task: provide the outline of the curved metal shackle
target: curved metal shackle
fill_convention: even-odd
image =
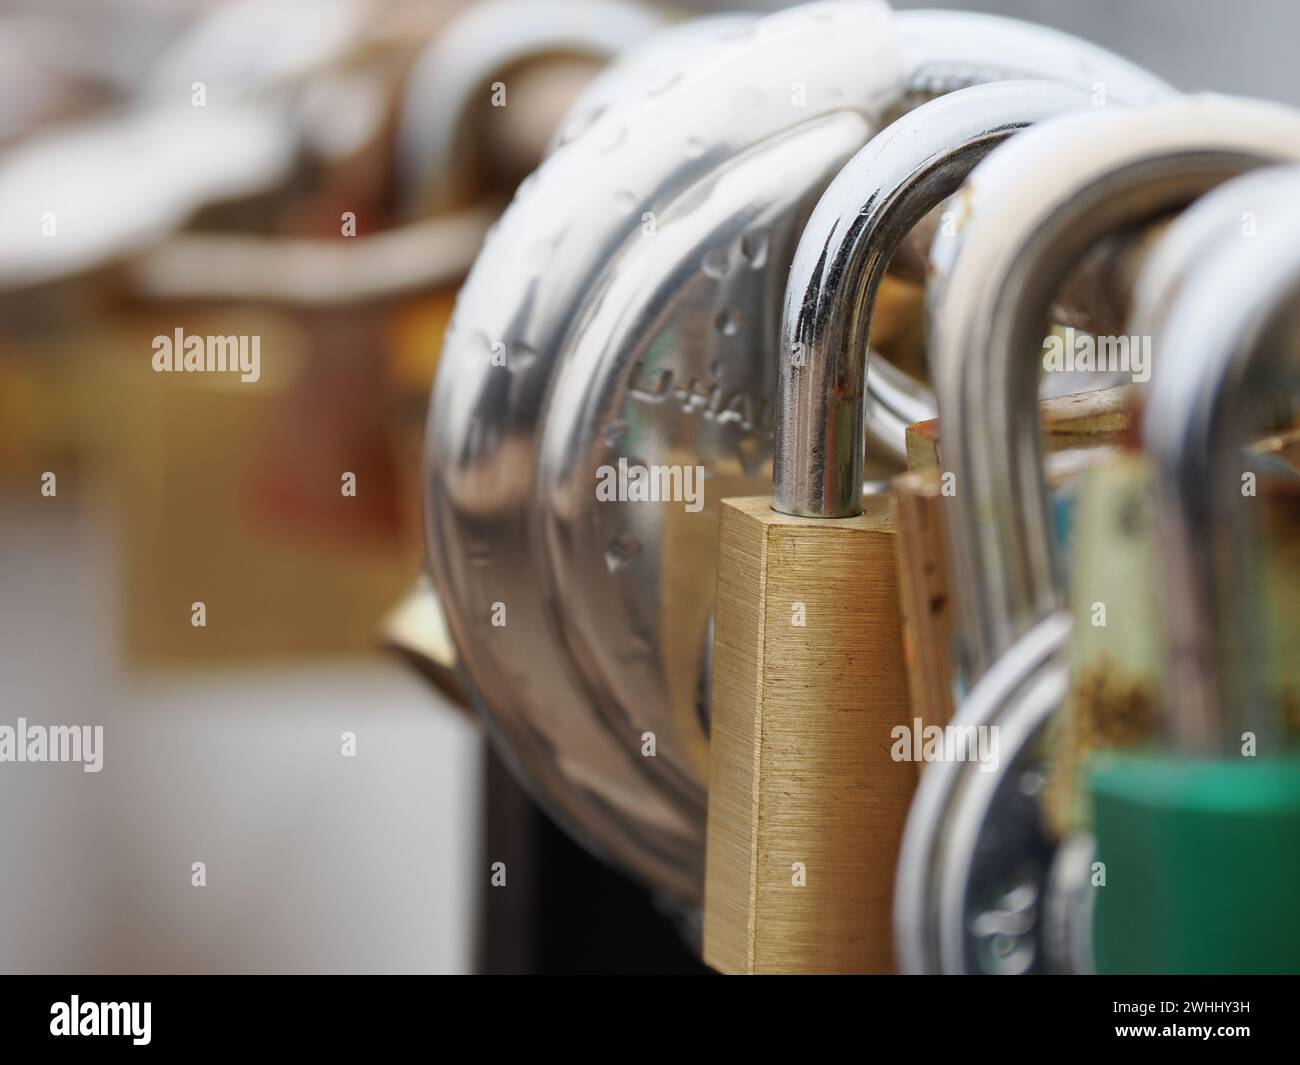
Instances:
[[[696,690],[707,683],[718,498],[770,491],[771,415],[785,274],[804,221],[835,172],[924,85],[945,90],[1020,71],[1035,45],[1073,39],[1005,19],[941,13],[892,15],[882,3],[828,2],[793,8],[742,25],[631,96],[607,103],[521,186],[461,290],[435,382],[426,441],[426,546],[470,690],[518,774],[568,832],[647,882],[688,903],[700,898],[707,799],[707,715]],[[621,462],[638,468],[702,473],[709,503],[700,513],[632,500],[596,501],[594,475]],[[1145,80],[1129,64],[1076,41],[1088,77]],[[494,603],[509,611],[507,625],[491,624]],[[656,741],[655,757],[641,755],[647,733]]]
[[[1096,44],[1062,31],[1009,17],[981,13],[940,10],[900,11],[895,17],[896,32],[905,60],[905,98],[901,108],[909,110],[924,101],[976,84],[1013,79],[1050,80],[1068,83],[1087,90],[1100,106],[1110,102],[1141,104],[1169,95],[1175,90],[1143,67]]]
[[[1158,260],[1139,279],[1144,314],[1134,315],[1133,326],[1154,335],[1159,359],[1177,358],[1177,372],[1158,372],[1152,380],[1143,419],[1143,444],[1154,465],[1161,564],[1158,571],[1167,659],[1166,686],[1167,728],[1178,750],[1211,757],[1238,745],[1244,729],[1266,738],[1277,728],[1257,671],[1249,668],[1248,647],[1258,646],[1260,617],[1249,606],[1258,585],[1248,570],[1254,560],[1244,513],[1240,477],[1240,450],[1245,441],[1244,412],[1252,371],[1280,353],[1266,341],[1282,315],[1300,308],[1300,167],[1277,167],[1223,185],[1172,226],[1155,253],[1169,246],[1195,254],[1177,291],[1161,302],[1153,290],[1167,289]],[[1253,214],[1256,232],[1242,236],[1242,217]]]
[[[1247,238],[1243,230],[1248,214],[1253,227],[1267,226],[1290,214],[1295,190],[1290,178],[1295,168],[1283,165],[1270,166],[1235,177],[1200,198],[1169,222],[1143,257],[1133,283],[1128,318],[1129,332],[1153,337],[1155,347],[1165,348],[1161,334],[1172,302],[1203,259],[1215,259],[1222,246]]]
[[[1062,605],[1062,586],[1055,568],[1037,410],[1038,367],[1051,299],[1072,265],[1102,236],[1182,207],[1227,178],[1267,163],[1300,159],[1300,113],[1282,105],[1207,95],[1176,98],[1134,109],[1066,116],[1049,121],[1009,141],[976,168],[957,195],[957,223],[951,233],[939,233],[931,253],[936,269],[931,355],[943,429],[943,464],[954,480],[945,530],[960,621],[960,662],[972,682],[1031,625]]]
[[[1047,771],[1039,744],[1047,723],[1065,702],[1069,681],[1066,653],[1073,619],[1063,611],[1045,617],[1016,641],[1016,654],[1000,657],[963,700],[950,724],[970,735],[986,734],[995,740],[994,772],[972,760],[938,761],[926,767],[911,804],[897,862],[893,912],[894,941],[901,971],[908,973],[1018,973],[1051,970],[1041,915],[1053,844],[1046,835],[1040,804],[1041,782]],[[998,941],[1011,945],[1010,951],[997,949]]]
[[[639,44],[619,54],[584,87],[572,103],[560,127],[552,135],[547,154],[574,138],[589,126],[607,108],[621,100],[650,90],[671,76],[695,55],[707,59],[708,50],[727,38],[741,35],[761,15],[746,11],[728,11],[693,18],[669,24],[649,35]]]
[[[893,122],[850,160],[820,199],[798,244],[786,291],[778,376],[773,478],[773,509],[786,514],[840,518],[862,513],[865,391],[870,357],[868,343],[878,287],[897,248],[921,218],[955,191],[978,162],[1010,135],[1044,119],[1091,105],[1089,91],[1055,81],[1007,81],[969,87],[931,101]]]
[[[837,178],[810,219],[792,269],[782,339],[778,392],[773,499],[777,511],[806,516],[840,517],[860,513],[864,415],[866,433],[897,461],[905,461],[905,426],[936,416],[937,406],[931,389],[885,362],[869,367],[868,338],[874,292],[890,256],[877,265],[871,252],[872,226],[859,228],[845,220],[852,207],[881,209],[889,200],[864,183],[868,166],[878,166],[870,145]],[[941,11],[916,11],[896,18],[907,64],[907,100],[912,104],[999,79],[1047,80],[1075,86],[1095,105],[1146,103],[1173,92],[1168,85],[1145,70],[1101,48],[1060,32],[1000,17]],[[949,133],[948,143],[933,144],[938,156],[926,159],[919,144],[913,158],[918,170],[928,163],[936,169],[935,182],[953,178],[953,188],[985,153],[1011,133],[1051,113],[1046,101],[1040,113],[1025,99],[1027,119],[1018,118],[1009,102],[1005,129],[996,128],[994,115],[982,131],[976,102],[951,108],[944,117],[958,128],[930,131],[937,142]],[[921,216],[916,216],[887,238],[891,252]],[[928,187],[910,192],[925,200],[933,190]],[[797,358],[808,370],[798,374],[790,363]],[[902,155],[907,147],[896,142],[889,151]],[[955,44],[966,54],[955,56]]]

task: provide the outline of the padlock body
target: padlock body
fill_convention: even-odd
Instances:
[[[705,896],[704,958],[712,966],[726,973],[880,972],[894,969],[890,911],[896,856],[915,780],[915,769],[891,755],[893,729],[911,724],[899,613],[893,530],[884,498],[871,499],[863,516],[843,519],[798,518],[774,512],[767,497],[724,501],[721,522],[710,752],[711,762]]]
[[[1096,890],[1094,945],[1099,973],[1300,973],[1300,909],[1294,904],[1300,876],[1300,759],[1181,760],[1167,757],[1114,754],[1098,757],[1090,777],[1098,860],[1106,882]]]

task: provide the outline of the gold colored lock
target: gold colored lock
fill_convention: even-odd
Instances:
[[[723,502],[715,636],[708,846],[706,864],[704,958],[724,973],[886,971],[892,968],[889,908],[893,878],[892,862],[915,781],[911,766],[891,760],[888,736],[909,713],[894,573],[894,535],[884,496],[877,496],[859,516],[830,520],[789,516],[774,511],[767,496]]]
[[[910,737],[913,727],[898,601],[897,536],[884,493],[863,492],[865,357],[879,285],[893,253],[914,225],[957,186],[980,156],[1011,133],[1046,116],[1086,105],[1086,93],[1051,83],[1006,83],[969,88],[931,102],[895,122],[848,163],[815,209],[796,253],[786,297],[778,391],[774,497],[723,501],[712,691],[711,762],[705,889],[704,959],[724,972],[880,972],[894,969],[891,905],[894,864],[916,777],[902,732]]]

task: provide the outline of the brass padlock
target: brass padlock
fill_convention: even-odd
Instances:
[[[911,226],[960,183],[976,160],[994,144],[1036,120],[1089,105],[1085,92],[1049,82],[1006,82],[965,89],[927,104],[890,125],[847,164],[816,208],[797,249],[783,316],[774,496],[723,501],[716,615],[704,936],[704,960],[723,971],[885,971],[894,966],[889,914],[893,860],[914,783],[914,770],[897,756],[897,729],[912,729],[897,596],[895,535],[884,494],[862,495],[863,409],[867,345],[878,286],[891,257]]]
[[[1071,627],[1051,535],[1038,419],[1033,417],[1040,352],[1051,300],[1071,266],[1103,235],[1177,209],[1236,172],[1300,153],[1300,114],[1276,105],[1212,97],[1186,97],[1139,108],[1057,118],[1010,141],[976,168],[959,194],[964,211],[958,235],[938,237],[934,257],[947,263],[936,296],[934,358],[945,441],[945,465],[956,483],[944,520],[959,615],[959,659],[973,685],[953,720],[953,727],[998,730],[995,771],[969,760],[933,764],[920,779],[900,858],[895,909],[902,960],[909,972],[1033,972],[1056,968],[1050,912],[1056,842],[1046,831],[1041,803],[1051,752],[1045,749],[1046,725],[1064,701],[1067,685],[1065,653]]]

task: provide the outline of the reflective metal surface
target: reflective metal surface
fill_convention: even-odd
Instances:
[[[708,50],[721,40],[740,35],[760,16],[756,13],[737,11],[704,16],[665,26],[621,53],[585,87],[572,105],[562,126],[553,136],[551,150],[573,139],[589,126],[606,108],[623,99],[644,94],[663,82],[698,56],[706,62]]]
[[[1063,840],[1057,848],[1049,873],[1043,910],[1043,949],[1048,972],[1092,976],[1097,971],[1093,941],[1093,924],[1096,905],[1096,891],[1094,863],[1097,857],[1095,837],[1089,832],[1076,832]]]
[[[1210,96],[1175,98],[1138,109],[1064,116],[1014,137],[978,166],[952,202],[956,221],[951,234],[939,233],[932,254],[935,267],[932,360],[944,426],[946,469],[955,475],[955,494],[947,502],[948,539],[959,621],[961,664],[972,682],[1025,630],[1060,604],[1060,583],[1052,556],[1037,419],[1031,416],[1037,391],[1038,367],[1051,299],[1071,265],[1106,232],[1141,224],[1185,204],[1227,178],[1264,163],[1295,158],[1300,149],[1300,114],[1280,105]]]
[[[816,206],[798,246],[789,278],[782,321],[772,506],[783,513],[840,518],[862,512],[863,430],[869,339],[877,290],[895,251],[909,231],[929,211],[956,190],[973,167],[1008,136],[1044,118],[1091,105],[1089,92],[1056,82],[1007,81],[963,89],[920,106],[872,139],[840,172]],[[893,417],[900,437],[905,426],[894,407],[886,408],[877,395],[870,418]]]
[[[1068,681],[1065,650],[1072,619],[1062,609],[1046,515],[1044,480],[1036,404],[1039,353],[1051,299],[1072,263],[1103,235],[1177,208],[1233,174],[1300,150],[1300,115],[1285,107],[1214,97],[1186,97],[1133,110],[1059,117],[1007,142],[974,170],[955,199],[958,222],[953,235],[937,237],[933,259],[941,265],[935,299],[933,360],[945,433],[947,467],[956,474],[956,495],[946,519],[967,660],[977,678],[951,725],[1000,724],[999,769],[980,781],[980,765],[969,762],[934,763],[922,776],[905,833],[896,882],[896,938],[903,967],[910,972],[1030,971],[1048,956],[1046,899],[1053,857],[1030,778],[1045,725],[1064,702]]]
[[[1287,178],[1293,172],[1287,167],[1268,167],[1230,179],[1192,204],[1163,226],[1131,278],[1132,291],[1124,327],[1153,337],[1157,348],[1165,347],[1159,334],[1171,305],[1196,265],[1203,258],[1213,258],[1219,246],[1242,238],[1247,218],[1256,229],[1286,218],[1294,202],[1294,190]]]
[[[965,87],[1003,79],[1057,80],[1083,88],[1097,97],[1099,107],[1111,101],[1140,105],[1171,93],[1170,87],[1143,67],[1089,41],[1063,32],[1012,18],[968,12],[923,10],[900,12],[896,17],[899,41],[905,57],[906,97],[902,107],[909,109],[931,98]]]
[[[906,106],[913,106],[933,97],[968,86],[1005,79],[1044,79],[1068,83],[1086,91],[1096,107],[1116,103],[1134,105],[1153,101],[1174,91],[1169,85],[1139,65],[1089,41],[1053,29],[998,16],[948,11],[917,11],[904,13],[897,19],[908,79]],[[866,373],[866,436],[875,456],[902,466],[906,461],[905,427],[936,416],[937,406],[931,389],[878,358]],[[861,336],[858,351],[866,352],[867,336]]]
[[[160,103],[187,99],[197,78],[215,97],[226,101],[287,84],[335,64],[383,22],[383,4],[370,0],[280,0],[270,4],[257,0],[233,0],[204,10],[170,45],[144,77],[136,92],[139,100]]]
[[[1068,683],[1066,644],[1071,624],[1068,614],[1052,614],[1027,632],[1012,652],[1000,659],[963,703],[949,725],[954,728],[997,728],[997,771],[988,772],[976,761],[934,762],[926,766],[914,798],[899,857],[894,907],[895,939],[901,970],[911,973],[988,973],[1019,974],[1045,971],[1043,904],[1048,892],[1054,847],[1046,835],[1037,796],[1046,785],[1047,756],[1043,748],[1044,726],[1065,699]]]
[[[285,110],[247,102],[196,110],[186,103],[70,123],[10,148],[0,166],[0,232],[7,234],[0,246],[0,288],[34,285],[92,270],[141,251],[171,233],[205,205],[266,191],[285,181],[295,157],[292,124]],[[58,240],[43,235],[43,219],[57,222]]]

